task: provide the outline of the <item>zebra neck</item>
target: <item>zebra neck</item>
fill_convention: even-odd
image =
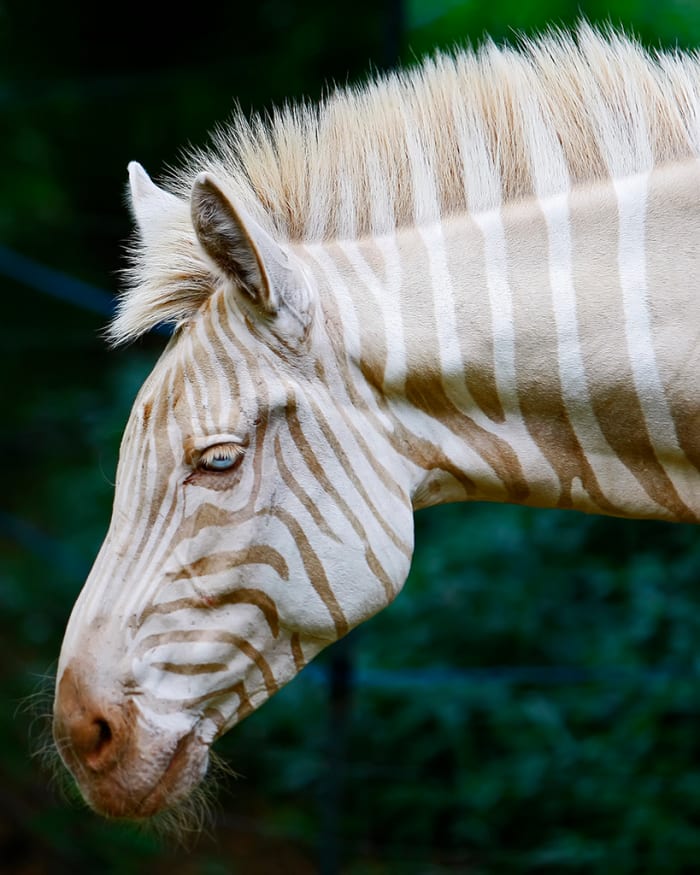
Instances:
[[[700,435],[697,428],[700,412],[696,383],[700,313],[696,283],[700,259],[698,242],[700,175],[697,161],[688,161],[622,180],[574,188],[565,194],[520,202],[486,214],[454,217],[432,226],[402,230],[394,236],[326,245],[325,282],[339,309],[346,353],[385,400],[403,446],[414,447],[416,464],[425,472],[413,492],[416,506],[464,498],[506,501],[624,515],[695,521],[700,513]]]

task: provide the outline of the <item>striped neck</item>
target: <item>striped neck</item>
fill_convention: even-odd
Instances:
[[[415,463],[414,507],[465,499],[495,500],[619,515],[696,521],[700,509],[696,497],[700,447],[694,433],[694,342],[699,318],[695,299],[689,299],[685,277],[696,273],[698,256],[690,233],[698,207],[686,193],[696,190],[700,177],[697,161],[687,161],[619,181],[572,188],[565,194],[522,201],[488,213],[450,218],[439,224],[402,230],[395,235],[305,247],[336,325],[344,354],[381,399],[399,448]]]

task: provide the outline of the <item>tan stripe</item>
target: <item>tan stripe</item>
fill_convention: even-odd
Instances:
[[[376,375],[373,384],[376,391],[376,399],[384,414],[392,423],[391,435],[387,437],[401,455],[426,471],[443,472],[443,479],[448,481],[456,487],[451,490],[451,501],[476,497],[477,491],[476,485],[470,476],[460,469],[444,452],[442,448],[416,435],[401,422],[392,411],[383,392],[383,382]],[[355,385],[355,377],[348,369],[343,356],[339,355],[337,359],[345,390],[351,402],[356,409],[361,409],[369,427],[379,434],[387,434],[386,426],[358,392]],[[328,296],[324,301],[324,313],[326,322],[330,325],[329,338],[332,344],[335,337],[342,337],[341,321],[337,306],[332,296]],[[430,494],[422,497],[413,507],[427,507],[437,502]],[[442,496],[443,490],[436,490],[435,494]]]
[[[457,486],[453,500],[475,498],[477,491],[476,485],[471,478],[448,458],[441,448],[414,434],[395,416],[383,394],[383,382],[379,379],[372,384],[376,391],[376,399],[384,415],[392,422],[392,433],[388,436],[386,427],[358,392],[355,386],[353,378],[344,362],[343,356],[338,356],[338,366],[343,379],[344,388],[355,409],[361,409],[369,427],[379,434],[387,435],[387,439],[401,455],[426,471],[443,471],[446,479],[452,479]],[[332,296],[328,296],[324,301],[324,312],[326,319],[336,328],[337,336],[342,336],[340,326],[340,316]],[[436,502],[428,494],[414,504],[414,508],[430,506]],[[325,380],[325,374],[317,369],[320,379]]]
[[[620,511],[605,496],[578,440],[563,398],[559,374],[559,356],[547,256],[549,241],[544,215],[531,201],[504,209],[504,227],[511,267],[509,278],[512,293],[515,330],[515,359],[519,404],[527,429],[556,473],[559,483],[559,496],[555,506],[566,508],[574,507],[573,488],[575,480],[579,480],[585,491],[601,511],[613,514]]]
[[[488,432],[461,411],[457,409],[444,392],[440,375],[430,371],[413,373],[406,382],[406,397],[416,407],[442,423],[448,429],[463,439],[484,461],[492,470],[503,484],[506,492],[507,500],[514,502],[524,502],[529,495],[530,490],[516,453],[508,443],[497,435]],[[491,494],[478,494],[474,497],[493,498]]]
[[[505,421],[505,415],[497,388],[494,353],[493,327],[487,289],[483,235],[471,219],[460,230],[460,244],[445,246],[448,268],[451,276],[459,279],[459,285],[467,293],[455,295],[455,316],[457,324],[463,329],[457,332],[464,369],[464,381],[469,394],[486,416],[494,422],[501,423]]]
[[[185,518],[170,542],[170,552],[174,553],[184,542],[193,540],[208,524],[206,520],[210,521],[212,527],[226,527],[239,526],[253,519],[258,516],[252,505],[252,500],[248,500],[247,504],[233,513],[222,509],[217,509],[215,505],[208,504],[201,506],[206,508],[202,517],[198,516],[200,512],[196,511],[189,517]],[[207,475],[207,477],[216,478],[216,474]],[[220,479],[227,480],[226,474]],[[238,478],[233,482],[238,482]]]
[[[235,646],[251,660],[262,674],[266,690],[270,696],[277,690],[278,686],[270,667],[265,658],[254,646],[240,636],[219,630],[173,630],[168,632],[146,636],[139,645],[138,652],[141,655],[160,646],[181,643],[210,643],[231,644]],[[215,698],[219,691],[211,691],[205,698]]]
[[[293,659],[297,672],[301,671],[307,664],[302,650],[299,633],[297,632],[292,634],[290,642]]]
[[[374,388],[376,401],[382,412],[392,422],[393,428],[391,434],[387,434],[386,426],[370,407],[355,386],[355,375],[350,373],[344,355],[337,355],[337,365],[343,381],[343,386],[354,408],[362,411],[368,426],[378,434],[387,436],[387,440],[405,457],[427,470],[440,469],[450,474],[462,487],[465,497],[472,497],[477,489],[470,477],[455,466],[445,455],[440,448],[434,447],[428,442],[410,432],[396,417],[392,411],[384,394],[383,378],[384,366],[377,368],[373,366],[365,376]],[[332,344],[336,338],[342,337],[341,318],[333,296],[327,296],[324,300],[324,313],[325,321],[329,326],[329,339]],[[325,374],[317,361],[316,368],[320,381],[325,382]]]
[[[239,704],[236,711],[238,723],[246,717],[253,712],[254,708],[248,696],[243,682],[240,682],[231,688],[231,692],[235,692],[239,698]]]
[[[264,459],[266,450],[264,441],[267,428],[267,418],[270,405],[266,384],[264,380],[258,379],[255,384],[258,408],[258,417],[254,423],[255,431],[254,440],[251,434],[251,443],[247,451],[248,457],[252,455],[253,481],[247,506],[251,511],[255,508],[263,480]],[[260,363],[246,348],[239,344],[228,323],[229,319],[236,318],[228,313],[228,307],[235,307],[235,302],[230,302],[230,296],[222,297],[219,309],[222,314],[222,327],[226,336],[230,337],[231,341],[239,350],[241,356],[250,375],[256,374],[260,368]]]
[[[340,539],[330,528],[321,514],[316,504],[301,487],[297,481],[292,475],[285,463],[279,434],[276,434],[274,440],[275,457],[280,475],[283,481],[292,493],[308,512],[319,529],[327,537],[340,544]]]
[[[157,662],[152,664],[152,667],[170,673],[182,675],[192,675],[216,673],[228,670],[228,665],[221,663],[184,664],[168,662]]]
[[[186,350],[183,340],[177,350],[179,354],[177,361],[172,365],[173,375],[171,384],[172,390],[172,396],[164,393],[163,406],[167,405],[166,412],[167,417],[173,418],[183,436],[191,435],[194,430],[193,426],[198,417],[196,409],[191,406],[185,387],[185,382],[189,380],[186,365]],[[167,436],[167,421],[160,421],[156,429],[156,436],[160,437],[166,450],[170,453],[170,448]]]
[[[369,510],[396,548],[410,559],[412,555],[412,550],[403,540],[398,537],[393,529],[378,510],[355,473],[355,463],[350,460],[332,431],[319,406],[312,401],[311,405],[316,417],[317,422],[328,444],[341,464],[346,475],[350,480],[358,493],[363,499]]]
[[[634,387],[634,378],[628,354],[617,251],[618,205],[612,185],[601,186],[598,191],[597,225],[611,229],[609,245],[598,249],[587,257],[578,255],[574,262],[574,284],[578,290],[586,289],[587,293],[578,295],[579,328],[584,361],[593,409],[603,434],[611,447],[649,496],[677,519],[688,519],[689,512],[658,459],[648,433],[644,414]],[[579,225],[580,217],[587,216],[589,211],[572,209],[572,221],[575,240],[600,239],[600,230],[596,236],[590,227]],[[591,265],[595,266],[595,281],[591,282]]]
[[[309,581],[329,612],[339,639],[349,631],[349,626],[338,601],[328,581],[323,565],[300,526],[293,516],[280,507],[275,506],[269,509],[269,514],[280,519],[288,529],[299,551]]]
[[[697,279],[700,274],[700,161],[692,160],[670,165],[651,174],[648,198],[647,263],[649,286],[649,307],[654,338],[654,350],[666,397],[670,407],[679,443],[687,459],[696,469],[700,469],[700,404],[698,400],[698,376],[700,372],[700,344],[699,340],[700,308]]]
[[[183,567],[178,572],[170,572],[166,577],[173,581],[201,577],[214,574],[244,565],[259,564],[270,566],[284,581],[289,579],[289,570],[286,562],[281,554],[273,548],[263,545],[254,545],[238,551],[220,551],[201,558]]]
[[[363,542],[367,541],[366,533],[356,517],[345,500],[331,482],[304,434],[296,412],[297,407],[296,400],[290,389],[288,396],[287,407],[287,424],[292,438],[307,465],[326,493],[332,498]]]
[[[231,359],[230,354],[220,338],[221,333],[232,344],[239,348],[239,344],[228,323],[230,317],[226,306],[228,295],[227,291],[220,290],[212,308],[212,317],[220,331],[214,328],[209,333],[209,340],[214,348],[218,363],[225,373],[231,398],[235,399],[241,397],[241,392],[236,370]]]
[[[371,571],[380,582],[384,589],[388,604],[396,597],[396,590],[394,584],[374,553],[368,545],[365,551],[365,559]]]
[[[212,721],[211,722],[216,726],[217,730],[216,738],[220,737],[222,729],[225,724],[227,719],[221,711],[213,705],[204,709],[202,713],[203,719]]]
[[[232,514],[216,505],[206,502],[196,509],[195,513],[184,519],[181,529],[182,535],[177,541],[173,541],[173,548],[182,539],[193,539],[205,528],[214,528],[218,529],[230,526],[232,521]]]
[[[239,722],[249,715],[254,709],[246,691],[244,682],[240,680],[231,685],[190,699],[180,700],[168,700],[178,709],[186,709],[195,708],[200,705],[207,702],[212,698],[216,700],[228,697],[232,694],[237,695],[239,702],[236,711],[237,721]],[[210,706],[204,712],[204,716],[211,717],[217,726],[220,734],[225,721],[221,712]]]
[[[385,379],[387,356],[386,327],[383,314],[373,294],[361,285],[353,291],[361,294],[362,329],[360,333],[360,368],[366,379],[382,393],[386,390]],[[361,256],[367,264],[368,268],[376,277],[377,285],[384,290],[389,286],[384,256],[376,242],[369,238],[362,243]],[[355,275],[356,271],[343,248],[332,244],[327,247],[327,252],[336,267],[344,274],[350,276]],[[341,324],[336,320],[335,331],[337,337],[343,337]]]
[[[210,357],[205,351],[194,330],[190,330],[182,341],[183,366],[183,397],[192,397],[189,420],[187,426],[183,428],[185,434],[191,434],[194,430],[193,425],[197,422],[203,429],[206,423],[205,408],[205,387],[200,376],[202,372],[206,373],[206,362]],[[209,406],[212,400],[209,398]]]
[[[143,404],[142,411],[142,420],[144,432],[148,427],[148,425],[152,409],[152,401],[147,401]]]
[[[266,692],[271,696],[277,691],[279,687],[272,671],[267,661],[259,650],[242,637],[231,634],[228,639],[237,646],[256,666],[260,671],[263,676]]]
[[[364,544],[368,544],[369,540],[365,529],[340,493],[333,485],[320,464],[304,435],[296,414],[296,399],[290,394],[287,408],[288,412],[287,416],[290,432],[305,460],[327,493],[331,496]],[[352,466],[327,426],[317,406],[313,404],[319,425],[326,439],[338,456],[347,475],[361,494],[377,521],[397,548],[410,558],[412,554],[410,547],[400,540],[380,516],[352,471]]]
[[[450,481],[450,486],[455,485],[457,490],[451,490],[451,501],[483,498],[474,480],[446,455],[441,447],[413,433],[400,421],[392,415],[394,424],[395,446],[398,452],[417,466],[432,474],[440,472],[442,481]],[[425,508],[444,501],[444,490],[431,487],[428,494],[416,494],[413,498],[413,509]]]
[[[238,706],[236,710],[236,719],[238,723],[255,710],[246,691],[244,681],[236,681],[236,683],[220,689],[208,692],[190,699],[159,699],[158,704],[160,708],[170,707],[179,711],[191,708],[197,708],[201,705],[205,705],[212,699],[219,701],[232,695],[238,697]],[[210,706],[204,709],[203,715],[213,720],[218,730],[216,737],[219,738],[222,734],[222,729],[227,721],[220,711],[214,707]]]
[[[208,611],[224,606],[239,604],[249,604],[258,608],[263,614],[272,634],[276,638],[279,634],[279,617],[275,603],[268,595],[257,589],[240,588],[229,592],[209,594],[203,597],[195,598],[183,598],[149,606],[143,611],[139,618],[139,626],[152,616],[159,615],[167,615],[182,610],[189,610]]]
[[[402,286],[400,311],[404,322],[404,333],[407,338],[415,338],[419,332],[419,340],[412,342],[407,363],[408,373],[405,386],[406,397],[414,406],[442,424],[469,445],[492,470],[503,485],[506,494],[484,494],[478,497],[523,502],[529,494],[529,488],[516,453],[505,440],[480,426],[458,406],[462,401],[452,401],[445,389],[445,381],[450,379],[455,394],[463,397],[463,409],[471,402],[468,395],[459,385],[465,374],[443,374],[439,356],[440,343],[434,310],[433,296],[426,293],[424,277],[417,271],[407,272]],[[419,264],[428,264],[430,259],[423,239],[416,233],[412,237],[413,243],[411,257]]]
[[[365,458],[387,490],[391,492],[394,496],[403,501],[409,501],[408,496],[389,471],[380,461],[367,443],[363,435],[353,420],[348,414],[346,405],[337,403],[334,397],[329,399],[334,405],[336,412],[340,414],[346,426],[362,450]],[[367,431],[372,430],[391,444],[391,437],[386,433],[386,428],[380,425],[377,420],[367,414],[367,410],[363,410],[363,416],[367,424]],[[316,371],[321,383],[327,385],[328,383],[322,363],[320,361],[316,363]],[[355,412],[359,409],[356,405]]]
[[[139,509],[147,509],[148,515],[141,537],[137,543],[132,544],[129,554],[130,559],[123,570],[125,580],[132,574],[136,565],[150,558],[145,554],[157,523],[163,533],[167,530],[178,508],[177,494],[173,494],[170,502],[166,506],[166,498],[169,486],[169,473],[181,460],[174,459],[169,444],[167,430],[168,419],[171,414],[170,403],[170,391],[156,394],[150,420],[150,427],[137,436],[143,447],[143,453],[140,458],[140,470],[130,471],[130,480],[138,484],[140,496],[138,505]],[[165,384],[169,388],[174,385],[176,379],[171,368],[166,374]],[[155,435],[155,456],[150,450],[150,431]],[[154,491],[146,494],[147,485],[152,478],[155,485]],[[150,474],[155,467],[155,472],[151,478]]]

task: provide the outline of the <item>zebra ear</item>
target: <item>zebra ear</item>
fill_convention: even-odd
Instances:
[[[284,302],[280,294],[289,284],[284,275],[290,271],[289,257],[268,233],[240,208],[234,207],[217,183],[214,177],[207,173],[200,173],[194,184],[191,197],[191,215],[197,237],[202,247],[217,269],[244,291],[262,311],[266,316],[276,316]]]
[[[129,181],[131,200],[131,209],[143,239],[148,241],[151,235],[159,232],[163,223],[170,217],[169,208],[175,205],[180,209],[182,202],[176,196],[158,187],[150,178],[145,170],[138,162],[133,161],[128,164]]]

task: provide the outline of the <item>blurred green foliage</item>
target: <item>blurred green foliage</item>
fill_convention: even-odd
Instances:
[[[0,693],[0,872],[17,873],[317,873],[348,875],[573,872],[629,875],[696,872],[700,846],[700,669],[700,539],[695,528],[491,505],[451,506],[418,513],[415,565],[405,591],[392,606],[323,656],[261,710],[222,740],[218,750],[244,777],[223,782],[212,830],[185,849],[130,827],[103,822],[52,789],[32,750],[41,746],[41,717],[50,708],[50,682],[41,680],[56,658],[67,616],[108,522],[119,437],[138,386],[155,361],[163,339],[154,334],[127,350],[109,353],[98,335],[105,317],[51,298],[25,281],[4,277],[2,335],[3,411],[0,433],[5,463],[0,519]],[[136,157],[157,175],[231,111],[234,96],[245,109],[304,95],[318,97],[327,82],[352,80],[393,62],[399,45],[404,62],[440,46],[573,23],[581,15],[622,24],[653,45],[700,45],[700,7],[681,1],[588,3],[501,0],[497,5],[449,0],[378,4],[363,0],[346,9],[309,1],[220,6],[195,21],[135,3],[98,11],[87,4],[0,3],[0,97],[4,121],[0,239],[17,251],[113,292],[130,223],[123,197],[125,163]],[[329,692],[340,671],[348,690],[338,698]],[[33,710],[22,706],[33,689],[45,690]]]

